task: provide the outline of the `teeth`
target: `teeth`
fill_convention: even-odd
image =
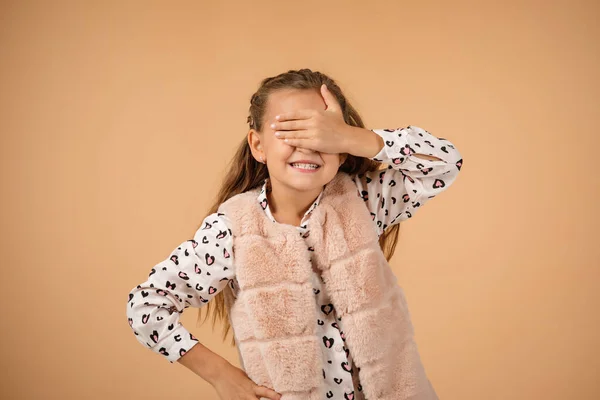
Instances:
[[[315,164],[310,164],[296,163],[292,163],[291,165],[296,168],[307,169],[317,169],[319,166]]]

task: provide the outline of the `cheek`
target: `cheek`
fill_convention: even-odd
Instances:
[[[322,154],[323,161],[327,164],[334,166],[338,166],[341,160],[341,159],[340,155],[336,154]]]
[[[277,159],[284,162],[290,157],[293,152],[293,147],[286,144],[281,140],[277,139],[273,139],[275,140],[270,141],[267,153],[267,157],[269,157],[272,159]]]

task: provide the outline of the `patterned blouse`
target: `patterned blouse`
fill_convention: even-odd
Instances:
[[[180,314],[189,306],[202,307],[229,283],[235,295],[238,290],[229,220],[225,214],[215,213],[206,217],[192,239],[185,241],[151,269],[148,279],[130,291],[127,306],[128,322],[137,340],[143,345],[174,363],[199,341],[180,323]],[[410,218],[429,200],[448,188],[456,178],[462,166],[462,156],[449,140],[436,137],[419,127],[409,126],[404,128],[371,130],[383,138],[384,146],[372,159],[387,164],[387,168],[355,176],[353,180],[362,196],[380,235],[389,227]],[[324,392],[326,399],[364,399],[357,369],[353,364],[352,356],[345,344],[343,321],[339,318],[319,275],[314,271],[312,281],[317,314],[316,327],[318,337],[322,338]],[[305,239],[310,233],[310,216],[322,197],[322,192],[304,215],[297,231]],[[257,198],[267,217],[276,222],[271,213],[267,199],[270,183],[267,177]],[[431,155],[442,160],[434,161],[417,157],[413,154]]]

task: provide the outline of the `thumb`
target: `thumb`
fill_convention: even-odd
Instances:
[[[337,101],[334,95],[328,89],[326,84],[322,84],[321,87],[321,93],[326,105],[326,110],[331,111],[337,111]]]

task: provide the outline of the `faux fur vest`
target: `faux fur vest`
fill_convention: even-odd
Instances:
[[[259,188],[232,197],[220,206],[220,211],[226,213],[231,222],[236,273],[239,289],[236,298],[226,289],[225,299],[242,367],[256,384],[272,388],[282,394],[282,400],[321,400],[325,398],[323,387],[321,339],[316,336],[316,305],[311,283],[312,270],[320,274],[344,329],[347,346],[357,368],[364,395],[370,400],[433,400],[437,396],[425,373],[413,336],[414,332],[404,293],[379,247],[377,232],[371,216],[349,174],[340,172],[325,187],[321,200],[310,217],[310,236],[303,240],[295,226],[271,222],[256,200]],[[312,264],[307,244],[314,248]]]

